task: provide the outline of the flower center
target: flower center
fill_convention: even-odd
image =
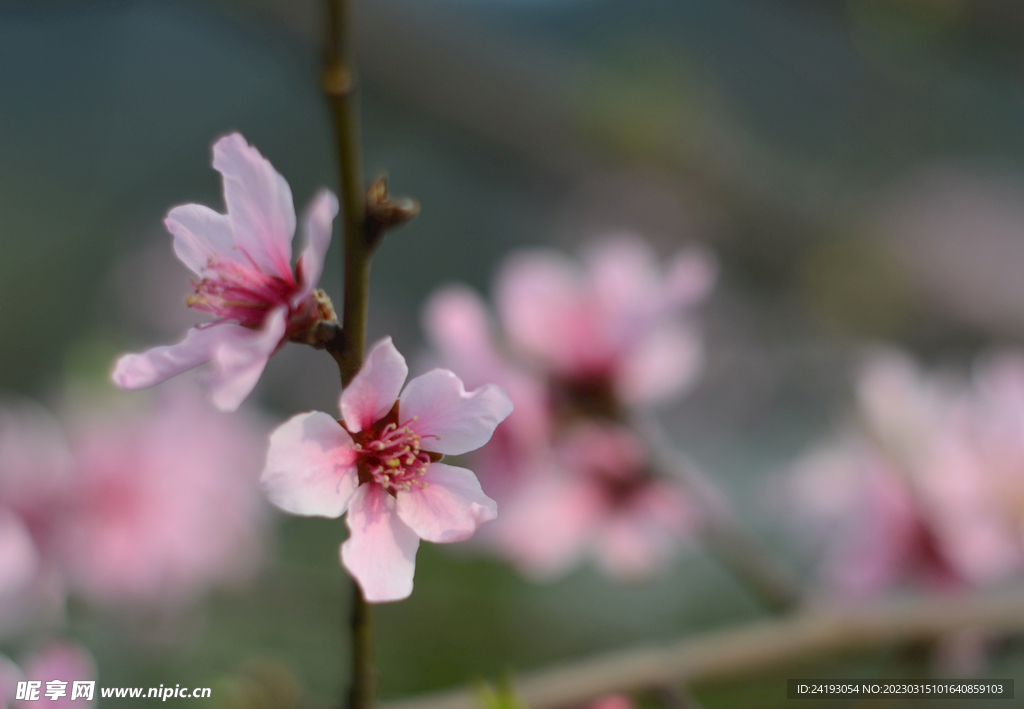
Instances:
[[[423,437],[415,432],[409,425],[410,421],[401,426],[395,421],[385,423],[386,419],[370,429],[353,434],[358,459],[357,463],[360,483],[373,482],[381,485],[392,495],[400,491],[406,491],[415,486],[425,488],[428,484],[421,480],[429,463],[440,457],[436,454],[421,450],[420,444]]]
[[[207,267],[217,275],[203,278],[199,283],[193,282],[196,294],[186,299],[189,306],[225,319],[236,321],[246,327],[261,327],[269,311],[281,305],[289,305],[289,299],[296,289],[296,285],[279,277],[268,275],[257,268],[213,257]]]

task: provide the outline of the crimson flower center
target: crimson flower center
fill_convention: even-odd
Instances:
[[[410,421],[400,426],[394,422],[388,423],[381,428],[374,428],[354,434],[360,483],[373,482],[381,485],[392,494],[408,490],[414,486],[425,488],[428,484],[421,479],[434,458],[431,453],[421,449],[422,436],[414,431],[409,425]]]
[[[296,289],[296,284],[289,280],[267,274],[256,267],[214,257],[209,262],[208,269],[217,275],[204,277],[199,283],[193,283],[196,294],[188,298],[189,306],[225,319],[236,321],[245,327],[261,327],[269,311],[282,305],[289,306],[289,301]]]

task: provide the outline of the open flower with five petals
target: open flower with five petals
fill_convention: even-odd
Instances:
[[[479,448],[489,440],[496,426],[512,412],[512,403],[500,386],[486,385],[467,393],[461,380],[448,370],[436,369],[411,380],[402,390],[409,371],[405,360],[387,337],[371,349],[362,368],[340,397],[341,421],[321,412],[302,413],[289,420],[272,434],[262,484],[273,504],[296,515],[338,517],[346,513],[350,536],[341,548],[341,562],[359,583],[367,602],[402,600],[412,592],[415,558],[420,539],[440,544],[469,539],[480,525],[496,517],[496,503],[484,494],[472,471],[438,462],[444,454],[457,455]]]
[[[305,247],[293,270],[291,259],[296,220],[291,191],[286,181],[252,145],[236,132],[217,141],[213,148],[213,167],[222,174],[227,215],[195,203],[172,208],[164,223],[174,237],[174,250],[179,259],[199,277],[188,305],[217,319],[191,329],[179,343],[121,357],[116,366],[112,379],[125,390],[146,388],[209,361],[213,364],[211,382],[214,405],[225,411],[235,410],[254,388],[269,358],[285,340],[334,315],[328,304],[316,291],[338,206],[337,198],[327,189],[319,191],[304,216]]]

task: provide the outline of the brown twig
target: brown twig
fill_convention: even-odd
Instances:
[[[687,638],[667,645],[622,650],[526,674],[516,684],[516,691],[531,709],[551,709],[580,704],[612,692],[645,691],[665,686],[725,680],[892,645],[930,641],[963,629],[1014,633],[1024,630],[1024,595],[1019,591],[1013,593],[913,598],[854,608],[816,609]],[[478,709],[476,690],[467,687],[384,703],[382,709]]]
[[[365,187],[363,182],[358,108],[352,38],[352,0],[327,0],[329,23],[323,79],[323,89],[333,111],[339,169],[344,245],[344,294],[341,329],[325,325],[309,334],[310,343],[327,349],[338,363],[343,387],[347,386],[361,368],[365,346],[368,315],[370,272],[373,253],[385,232],[408,221],[419,212],[419,203],[409,199],[392,200],[388,193],[386,179],[382,177]],[[377,672],[373,660],[373,608],[364,599],[359,588],[354,585],[349,620],[352,643],[351,684],[347,702],[348,709],[371,709],[376,701]]]
[[[328,0],[329,21],[323,87],[333,111],[340,179],[344,245],[344,292],[341,348],[331,352],[338,363],[343,386],[347,385],[360,369],[365,346],[369,296],[369,283],[372,249],[366,237],[365,209],[358,113],[352,45],[352,9],[350,0]],[[352,644],[351,681],[347,702],[348,709],[371,709],[376,701],[377,675],[373,659],[373,612],[357,585],[353,582],[349,623]]]

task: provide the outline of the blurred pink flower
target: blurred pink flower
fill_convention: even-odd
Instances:
[[[624,428],[614,423],[631,406],[658,401],[679,393],[697,373],[700,356],[700,339],[685,318],[686,310],[705,297],[714,279],[714,264],[706,254],[693,250],[677,256],[663,275],[649,249],[635,237],[623,237],[598,244],[584,253],[585,268],[552,251],[533,251],[514,256],[499,275],[496,299],[504,332],[495,327],[481,298],[465,287],[449,286],[434,293],[424,311],[423,326],[441,359],[472,384],[493,381],[507,389],[516,409],[496,430],[492,443],[473,457],[484,488],[502,505],[502,515],[482,536],[533,578],[550,578],[565,572],[585,558],[594,556],[603,571],[619,579],[647,575],[664,566],[693,528],[694,511],[677,486],[650,476],[643,446]]]
[[[211,585],[234,580],[252,572],[259,558],[266,510],[256,482],[265,429],[244,415],[229,416],[213,411],[193,387],[179,386],[164,389],[151,409],[90,404],[73,414],[69,443],[53,418],[29,405],[0,411],[0,630],[45,613],[50,621],[60,616],[67,593],[78,592],[93,603],[175,607],[193,599]]]
[[[865,441],[850,439],[832,448],[822,448],[805,457],[798,466],[798,493],[796,499],[802,517],[816,518],[810,528],[816,537],[825,536],[829,545],[823,573],[826,586],[852,598],[869,597],[899,582],[914,581],[933,589],[949,589],[962,585],[962,577],[947,557],[909,480]]]
[[[214,402],[221,410],[234,411],[254,388],[270,356],[289,336],[308,327],[321,318],[321,307],[314,296],[338,207],[337,198],[326,189],[317,194],[305,215],[304,228],[307,244],[293,271],[291,259],[296,220],[290,187],[265,158],[236,132],[218,140],[213,149],[213,167],[223,175],[226,216],[196,203],[173,208],[164,222],[174,237],[174,248],[178,258],[202,280],[195,284],[196,293],[187,304],[218,319],[191,329],[180,343],[122,357],[117,363],[112,379],[124,389],[146,388],[209,361],[214,363],[212,384]]]
[[[862,429],[806,456],[797,467],[797,496],[805,511],[833,530],[833,544],[825,572],[833,585],[855,596],[870,594],[901,581],[917,581],[936,589],[988,583],[1024,569],[1024,536],[1024,358],[1005,355],[980,366],[972,383],[958,382],[948,377],[923,374],[907,357],[891,352],[870,359],[857,386]]]
[[[544,580],[565,573],[587,556],[594,557],[605,574],[622,579],[645,577],[664,567],[692,532],[697,514],[681,490],[666,481],[651,477],[646,471],[647,457],[642,443],[628,431],[614,424],[590,422],[578,424],[561,438],[548,465],[503,500],[503,516],[492,532],[501,551],[529,576]]]
[[[41,702],[45,702],[45,706],[57,709],[74,709],[80,707],[95,706],[98,700],[99,690],[94,688],[92,699],[88,701],[80,697],[72,699],[74,685],[74,681],[95,681],[98,676],[96,663],[90,652],[76,643],[68,641],[51,642],[23,663],[25,680],[41,682],[38,700],[17,702],[14,706],[27,707],[37,706]],[[56,691],[53,695],[47,696],[48,683],[56,680],[67,684],[55,686]],[[56,696],[62,692],[64,696]]]
[[[340,397],[341,422],[322,412],[309,412],[294,417],[273,432],[262,481],[270,500],[283,510],[300,515],[338,517],[346,512],[350,536],[341,548],[342,563],[358,582],[367,601],[376,602],[399,600],[411,595],[416,553],[421,538],[441,544],[469,539],[480,525],[496,517],[496,503],[485,495],[472,471],[438,463],[443,454],[458,455],[479,448],[489,440],[496,426],[512,412],[512,402],[500,388],[491,384],[467,393],[461,380],[448,370],[436,369],[411,380],[402,390],[409,371],[404,359],[387,337],[371,349],[362,368]]]
[[[66,489],[73,475],[73,460],[64,432],[56,419],[40,407],[28,402],[0,406],[0,633],[14,631],[34,622],[50,624],[63,614],[64,583],[53,554],[53,539],[66,505]]]
[[[701,348],[698,333],[683,317],[686,311],[705,298],[713,283],[715,268],[712,260],[704,251],[686,250],[669,261],[666,271],[659,269],[654,255],[642,241],[630,235],[604,241],[583,252],[583,268],[555,251],[539,250],[513,255],[499,274],[496,291],[496,305],[511,346],[572,387],[610,387],[610,393],[627,404],[649,403],[676,396],[692,381],[700,366]]]
[[[211,586],[246,578],[254,572],[260,559],[266,509],[256,482],[266,429],[246,415],[229,416],[212,410],[192,385],[165,389],[149,411],[131,409],[81,412],[70,429],[76,461],[75,479],[67,492],[70,501],[60,525],[59,552],[70,585],[95,603],[175,606],[192,601]]]

